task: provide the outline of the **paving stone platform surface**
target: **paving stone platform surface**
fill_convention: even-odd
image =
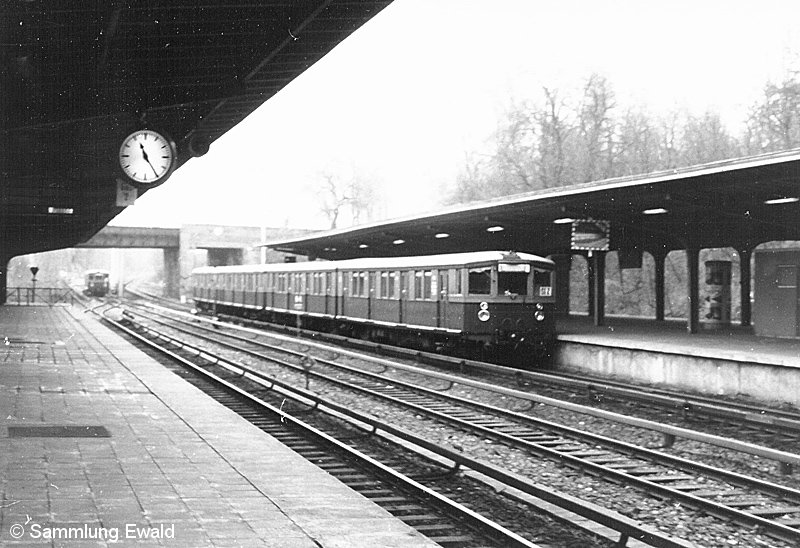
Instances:
[[[0,546],[87,546],[264,547],[299,548],[378,546],[407,547],[434,546],[429,540],[167,370],[80,308],[1,306],[0,311]],[[75,429],[40,431],[9,428],[38,426],[105,427],[109,437],[84,437],[96,432]]]

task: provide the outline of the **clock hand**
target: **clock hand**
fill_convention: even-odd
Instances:
[[[143,158],[146,161],[153,171],[156,177],[158,177],[158,173],[157,172],[149,160],[148,156],[145,150],[143,145],[140,143],[140,148],[142,152]]]

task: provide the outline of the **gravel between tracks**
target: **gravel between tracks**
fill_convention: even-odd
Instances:
[[[708,516],[674,501],[661,500],[635,488],[597,479],[588,474],[501,444],[495,441],[458,430],[398,406],[352,393],[313,378],[310,389],[325,398],[397,425],[425,438],[526,477],[559,491],[613,510],[703,547],[754,547],[787,548],[794,545],[759,534],[756,530]],[[679,442],[668,451],[678,455],[795,487],[799,483],[791,476],[778,477],[772,463],[695,442]],[[542,419],[583,429],[594,433],[651,447],[659,445],[662,440],[659,434],[544,405],[536,405],[525,412]],[[525,410],[529,405],[517,399],[481,390],[456,385],[449,393],[513,410]],[[306,384],[303,375],[241,355],[239,360],[300,388]],[[400,372],[392,372],[392,376],[420,384],[431,384],[419,376]]]

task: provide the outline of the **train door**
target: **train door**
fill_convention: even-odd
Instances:
[[[448,298],[448,270],[438,270],[438,291],[434,290],[432,296],[437,299],[437,327],[447,326]]]
[[[336,271],[336,300],[337,304],[336,309],[336,315],[345,315],[345,292],[346,294],[345,280],[346,274],[341,271]]]
[[[404,323],[405,310],[408,297],[408,283],[409,273],[406,271],[400,271],[398,299],[399,323]]]

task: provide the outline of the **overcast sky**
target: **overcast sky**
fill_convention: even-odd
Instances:
[[[779,80],[788,66],[798,66],[800,3],[795,0],[707,0],[655,2],[617,0],[397,0],[212,146],[206,157],[190,160],[163,185],[147,193],[112,222],[117,225],[172,227],[191,223],[328,228],[311,191],[327,172],[344,176],[353,172],[374,182],[386,201],[384,216],[393,217],[437,209],[439,189],[453,180],[463,164],[466,151],[483,148],[511,99],[540,98],[542,86],[575,89],[593,72],[606,76],[616,93],[618,106],[640,105],[655,113],[683,107],[697,113],[714,108],[733,125],[741,121],[768,79]]]

